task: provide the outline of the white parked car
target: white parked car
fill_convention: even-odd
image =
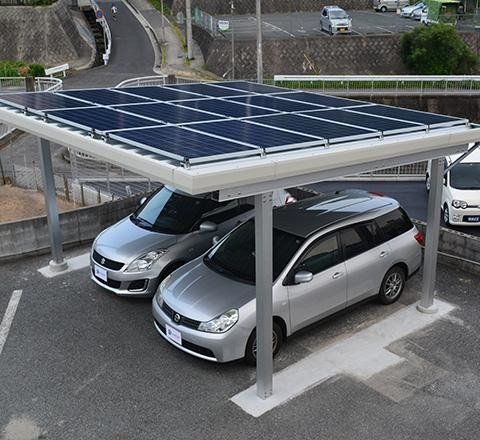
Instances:
[[[344,10],[337,6],[325,6],[322,11],[320,20],[320,24],[321,30],[324,30],[328,32],[332,35],[339,33],[352,33],[352,21],[350,17]]]
[[[405,6],[401,9],[400,16],[406,18],[413,18],[413,15],[414,11],[423,9],[424,5],[423,1],[419,1],[412,5]]]

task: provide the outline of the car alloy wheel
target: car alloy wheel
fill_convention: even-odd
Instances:
[[[446,226],[450,224],[449,217],[449,209],[447,204],[444,204],[443,211],[443,220]]]
[[[403,269],[399,266],[394,266],[387,272],[382,282],[378,298],[382,304],[390,304],[396,301],[400,296],[403,290],[405,283],[405,273]]]
[[[257,348],[256,331],[254,329],[247,342],[245,353],[245,359],[248,365],[256,365]],[[275,322],[273,323],[272,340],[272,355],[275,356],[278,352],[282,344],[283,338],[282,330],[278,324]]]

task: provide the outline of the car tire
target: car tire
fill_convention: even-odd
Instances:
[[[450,224],[449,213],[449,209],[447,204],[445,203],[443,207],[443,220],[446,226]]]
[[[248,365],[255,366],[256,364],[256,351],[257,347],[256,340],[256,330],[254,329],[251,334],[247,342],[245,352],[245,361]],[[273,357],[275,357],[279,350],[283,342],[283,333],[281,328],[279,324],[273,321],[272,345],[273,351]]]
[[[400,266],[394,266],[387,272],[383,279],[378,296],[378,298],[381,303],[386,305],[391,304],[398,300],[404,288],[405,284],[406,277],[405,272]]]
[[[387,10],[388,9],[384,6],[383,5],[380,9],[381,14],[382,13],[385,13]]]
[[[333,35],[333,31],[331,26],[329,26],[329,34],[332,35]]]

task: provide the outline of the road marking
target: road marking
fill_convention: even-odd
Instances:
[[[273,395],[266,399],[259,398],[256,394],[256,384],[232,397],[231,400],[252,416],[258,417],[277,406],[283,404],[331,377],[340,374],[347,374],[365,380],[384,369],[402,362],[403,358],[385,349],[391,343],[434,322],[454,309],[453,305],[437,300],[438,312],[434,314],[425,314],[417,311],[416,304],[411,305],[402,309],[383,320],[347,338],[310,355],[302,360],[273,375]]]
[[[271,30],[281,32],[279,33],[284,33],[293,38],[295,38],[295,35],[282,28],[279,27],[265,21],[262,21],[262,26],[265,26],[266,28],[270,28]],[[248,19],[252,21],[257,22],[257,19],[254,17],[249,17]]]
[[[68,264],[67,269],[63,271],[58,272],[52,271],[50,267],[46,266],[39,269],[38,270],[42,275],[48,278],[51,278],[55,276],[62,275],[66,273],[82,269],[89,266],[90,262],[90,254],[88,251],[87,253],[80,255],[76,257],[70,258],[66,260]]]
[[[23,291],[21,290],[15,290],[13,292],[5,313],[2,321],[0,325],[0,354],[2,353],[3,347],[7,339],[8,334],[12,323]]]

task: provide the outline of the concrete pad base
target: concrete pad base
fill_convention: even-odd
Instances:
[[[37,270],[45,277],[50,278],[55,276],[60,275],[87,267],[89,264],[89,252],[72,258],[66,259],[63,263],[59,264],[52,261],[48,265]]]

